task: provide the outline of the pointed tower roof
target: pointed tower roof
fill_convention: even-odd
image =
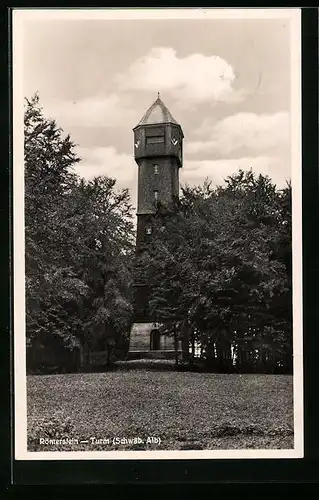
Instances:
[[[137,126],[164,123],[168,123],[179,124],[173,117],[168,109],[165,105],[160,98],[158,92],[158,96],[156,100],[149,108],[143,116],[139,122]]]

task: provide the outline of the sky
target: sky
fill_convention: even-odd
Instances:
[[[222,184],[224,178],[242,168],[269,175],[280,189],[291,176],[290,133],[290,28],[288,19],[135,19],[128,20],[49,19],[25,21],[23,36],[23,91],[25,97],[30,97],[37,91],[46,116],[54,118],[76,144],[76,150],[82,160],[76,167],[76,172],[88,179],[98,175],[105,175],[116,178],[118,188],[129,188],[134,206],[136,206],[137,166],[133,157],[133,128],[156,98],[158,92],[175,119],[181,124],[184,134],[184,163],[180,173],[180,184],[202,184],[207,176],[214,185]]]

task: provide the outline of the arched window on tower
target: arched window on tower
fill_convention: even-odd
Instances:
[[[156,176],[159,172],[159,166],[156,164],[152,165],[154,166],[154,174],[156,174]]]
[[[158,190],[154,190],[154,201],[157,202],[158,200]]]

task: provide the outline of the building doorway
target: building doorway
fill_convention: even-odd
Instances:
[[[158,329],[152,329],[150,333],[150,350],[160,350],[160,333]]]

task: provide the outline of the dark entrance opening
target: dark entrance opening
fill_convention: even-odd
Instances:
[[[152,329],[150,333],[150,350],[160,350],[160,333],[158,329]]]

